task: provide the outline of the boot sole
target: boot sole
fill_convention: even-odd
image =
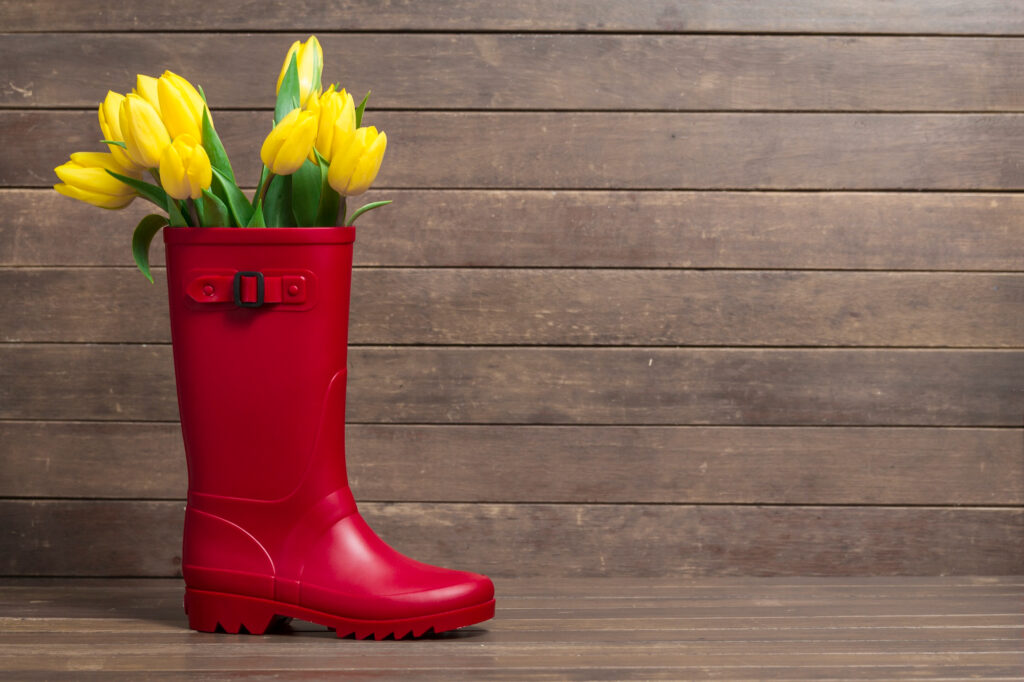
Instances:
[[[218,627],[231,634],[245,633],[262,635],[275,623],[293,618],[309,621],[333,629],[339,638],[353,635],[358,639],[384,639],[390,635],[399,640],[408,636],[421,637],[428,633],[441,633],[494,618],[495,600],[456,610],[406,619],[380,620],[365,620],[346,618],[285,603],[253,597],[190,589],[186,589],[184,604],[191,629],[204,632],[215,632]]]

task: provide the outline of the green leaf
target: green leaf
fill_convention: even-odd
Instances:
[[[269,170],[265,165],[262,165],[260,176],[251,204],[252,206],[256,205],[260,198],[259,195],[262,188],[266,182]]]
[[[312,225],[332,227],[337,224],[340,196],[329,184],[328,179],[329,162],[314,148],[314,153],[318,161],[320,173],[320,195],[315,219]]]
[[[234,182],[214,167],[212,175],[212,183],[211,187],[215,195],[227,205],[232,226],[241,227],[247,224],[253,212],[253,206]]]
[[[202,87],[202,86],[197,84],[196,86],[199,93],[204,103],[208,103],[205,93]]]
[[[266,227],[262,206],[258,201],[255,207],[249,221],[247,222],[246,227]]]
[[[321,167],[307,159],[299,169],[291,177],[292,190],[291,195],[291,206],[296,225],[301,226],[315,226],[321,196],[322,180]]]
[[[104,143],[110,145],[114,145],[126,150],[126,143],[122,141],[108,140],[103,139],[99,142]]]
[[[290,60],[279,90],[275,107],[274,122],[276,126],[288,113],[300,107],[300,88],[296,54],[293,54]]]
[[[371,91],[368,91],[358,106],[355,111],[355,124],[357,128],[360,127],[363,115],[368,99],[370,95]]]
[[[169,225],[176,227],[187,227],[188,223],[185,218],[182,212],[178,201],[169,196],[167,198],[167,203],[165,208],[168,212],[169,220]]]
[[[108,168],[107,173],[136,190],[144,198],[150,201],[162,209],[167,210],[168,196],[162,188],[156,185],[111,171]]]
[[[388,200],[384,201],[380,201],[369,203],[356,210],[348,220],[348,224],[352,225],[359,216],[375,208],[386,205],[391,204],[393,200]]]
[[[263,201],[263,208],[266,225],[272,227],[295,227],[295,221],[292,213],[291,190],[291,176],[273,176]]]
[[[215,226],[226,227],[232,226],[228,206],[209,190],[204,189],[201,199],[196,202],[197,210],[202,226],[207,227]]]
[[[317,160],[317,164],[321,174],[321,180],[322,184],[327,185],[327,180],[329,167],[329,163],[314,146],[313,152]]]
[[[315,222],[315,226],[332,227],[338,225],[340,203],[341,197],[333,188],[326,184],[323,186]]]
[[[150,271],[149,258],[149,250],[152,239],[167,223],[166,216],[151,214],[142,218],[135,229],[132,239],[132,250],[134,259],[139,269],[151,283],[154,281]]]
[[[204,107],[202,125],[202,143],[213,168],[222,172],[232,183],[236,183],[236,179],[226,152],[210,118],[209,109]]]

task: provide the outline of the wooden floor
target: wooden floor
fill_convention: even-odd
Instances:
[[[1024,679],[1024,577],[627,579],[499,580],[497,618],[482,625],[415,641],[360,641],[338,638],[322,628],[297,621],[263,637],[190,632],[181,609],[182,582],[168,579],[8,579],[0,582],[0,679],[35,680],[66,676],[78,679],[165,679],[192,676],[208,679],[314,679],[342,672],[346,679],[593,679],[756,680]]]

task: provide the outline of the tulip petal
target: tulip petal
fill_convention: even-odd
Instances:
[[[306,111],[304,116],[300,116],[298,121],[278,151],[275,157],[273,171],[279,175],[289,175],[298,170],[310,154],[314,143],[317,130],[315,118]]]
[[[261,159],[265,166],[273,170],[274,160],[299,116],[300,110],[293,109],[274,127],[265,139],[260,152]]]
[[[161,112],[157,84],[157,79],[153,77],[140,74],[138,74],[134,93],[140,96],[152,105],[159,115]]]
[[[101,208],[110,209],[119,209],[125,207],[133,201],[136,195],[118,196],[89,192],[80,189],[66,184],[61,183],[54,185],[54,189],[59,193],[65,196],[82,201]]]
[[[332,158],[328,172],[328,181],[332,188],[340,194],[346,195],[350,180],[358,162],[362,149],[360,144],[358,131],[349,132],[341,131],[336,131]]]
[[[166,148],[161,158],[160,169],[160,179],[165,191],[173,198],[181,200],[188,198],[197,199],[202,196],[202,191],[210,187],[212,179],[212,171],[209,158],[205,150],[194,137],[184,134],[175,138],[171,145]]]
[[[120,124],[127,148],[128,155],[139,165],[145,168],[153,168],[158,166],[164,149],[172,141],[156,109],[146,100],[135,94],[128,94],[122,103],[120,111]]]
[[[165,70],[161,77],[170,81],[185,99],[193,117],[197,121],[201,120],[206,104],[202,96],[194,86],[185,78],[169,70]]]
[[[161,116],[169,135],[173,138],[185,133],[201,140],[201,118],[195,115],[185,94],[169,79],[163,76],[156,82],[159,95]]]
[[[141,178],[141,170],[134,166],[127,168],[121,165],[117,157],[112,153],[96,152],[75,152],[70,155],[71,161],[82,166],[95,166],[133,177]]]
[[[188,168],[186,172],[190,189],[190,197],[193,199],[199,199],[202,195],[203,190],[207,189],[211,186],[212,178],[212,168],[208,157],[204,149],[200,146],[196,146],[192,156],[189,160]]]
[[[100,128],[104,139],[113,141],[124,142],[124,138],[120,124],[120,108],[125,96],[108,90],[107,95],[98,108],[98,116]],[[115,145],[108,145],[109,150],[122,167],[130,172],[124,174],[130,174],[140,172],[144,169],[134,162],[125,149]]]
[[[280,93],[282,82],[285,77],[288,67],[292,57],[298,50],[301,44],[299,41],[295,41],[290,47],[284,59],[283,65],[276,85],[276,94]]]
[[[166,192],[172,197],[179,200],[188,198],[190,194],[190,188],[185,173],[185,167],[177,147],[172,144],[165,149],[161,158],[159,167],[161,184]]]
[[[111,195],[133,194],[132,190],[118,180],[108,174],[105,168],[97,167],[86,167],[72,162],[68,162],[54,169],[57,176],[65,183],[83,191]]]
[[[360,194],[368,190],[377,177],[386,147],[386,134],[382,133],[378,136],[361,157],[353,173],[349,188],[350,196]]]

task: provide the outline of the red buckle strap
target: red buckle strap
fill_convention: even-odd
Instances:
[[[191,299],[199,303],[220,303],[233,302],[242,307],[259,307],[266,304],[302,304],[307,301],[308,291],[307,276],[300,274],[268,274],[252,271],[240,271],[230,274],[213,274],[194,277],[187,287],[186,292]]]

